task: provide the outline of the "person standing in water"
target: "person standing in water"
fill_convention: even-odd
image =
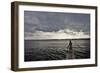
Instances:
[[[70,39],[69,42],[69,51],[72,51],[72,43]]]
[[[69,40],[68,50],[69,54],[68,55],[68,59],[73,59],[74,57],[74,52],[72,46],[72,42],[73,41]]]

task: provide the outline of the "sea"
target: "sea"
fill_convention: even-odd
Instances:
[[[89,38],[87,39],[53,39],[37,40],[24,40],[24,60],[25,62],[32,61],[42,61],[57,60],[62,60],[77,59],[86,59],[90,58],[90,40]],[[72,45],[68,44],[70,43],[71,40]],[[71,46],[71,50],[70,48],[69,46]]]

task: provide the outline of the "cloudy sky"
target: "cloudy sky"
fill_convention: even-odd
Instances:
[[[69,13],[53,12],[47,12],[31,11],[24,11],[24,38],[27,39],[65,39],[80,38],[89,38],[90,36],[90,14],[85,14],[73,13]]]

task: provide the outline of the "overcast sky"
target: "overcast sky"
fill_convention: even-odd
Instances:
[[[25,39],[62,39],[77,38],[89,38],[90,36],[90,14],[85,14],[73,13],[69,13],[53,12],[47,12],[31,11],[24,11],[24,35]]]

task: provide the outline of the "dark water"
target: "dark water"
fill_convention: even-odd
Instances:
[[[75,39],[71,40],[72,44],[72,48],[71,53],[68,48],[69,42],[69,40],[67,39],[65,40],[25,40],[24,47],[25,47],[24,52],[25,56],[24,54],[24,61],[38,61],[53,60],[60,60],[75,59],[83,59],[90,58],[90,39]]]

